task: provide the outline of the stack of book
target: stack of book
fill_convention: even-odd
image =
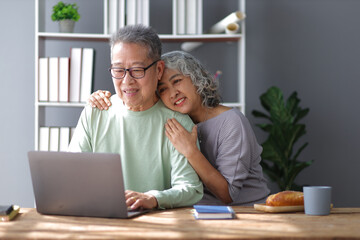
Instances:
[[[177,0],[176,3],[177,4],[176,9],[177,30],[177,34],[202,34],[202,0]]]
[[[15,205],[0,205],[0,222],[3,221],[10,221],[15,218],[18,214],[20,210],[20,207]]]
[[[227,206],[207,205],[194,205],[193,208],[193,214],[196,220],[197,219],[233,219],[237,216],[232,208],[233,207]]]
[[[71,48],[70,58],[66,57],[47,57],[39,58],[38,85],[38,100],[41,102],[86,102],[92,90],[94,61],[94,49],[90,48]]]
[[[67,151],[71,138],[75,130],[75,128],[63,127],[40,127],[39,130],[39,142],[38,149],[41,151]]]
[[[141,24],[148,26],[149,24],[149,0],[109,0],[108,5],[108,32],[111,34],[115,32],[120,28],[126,25]]]

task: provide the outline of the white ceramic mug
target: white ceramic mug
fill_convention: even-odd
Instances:
[[[303,187],[304,198],[304,202],[305,214],[310,215],[326,215],[330,214],[331,204],[331,197],[332,187],[330,186],[305,186],[307,187]]]

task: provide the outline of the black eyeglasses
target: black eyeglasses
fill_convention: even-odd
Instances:
[[[155,61],[148,66],[144,68],[140,67],[134,67],[126,69],[124,68],[115,68],[117,67],[112,68],[112,67],[108,69],[110,72],[113,78],[118,79],[122,79],[126,76],[126,72],[128,71],[131,77],[137,79],[143,78],[145,75],[146,70],[148,69],[161,59],[159,59]]]

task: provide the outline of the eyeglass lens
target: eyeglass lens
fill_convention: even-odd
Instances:
[[[124,78],[126,74],[126,71],[128,71],[131,77],[139,79],[140,78],[144,77],[145,75],[146,70],[148,69],[158,61],[160,60],[156,60],[148,66],[144,68],[139,67],[135,67],[127,69],[123,68],[111,68],[109,69],[113,78],[120,79]]]

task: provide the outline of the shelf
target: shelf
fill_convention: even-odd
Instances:
[[[228,34],[224,33],[216,34],[205,33],[214,23],[215,19],[219,20],[227,16],[229,12],[238,10],[245,12],[245,0],[224,1],[218,0],[218,5],[210,1],[200,0],[201,6],[196,13],[198,17],[196,21],[200,23],[196,32],[200,32],[204,28],[204,33],[183,35],[178,33],[184,31],[180,31],[178,23],[184,19],[178,17],[177,0],[172,0],[165,3],[161,1],[152,1],[148,14],[153,11],[153,16],[150,15],[150,24],[160,32],[159,37],[163,44],[164,52],[185,49],[190,46],[204,45],[192,54],[207,65],[212,73],[220,69],[223,73],[221,77],[223,91],[222,95],[226,96],[223,105],[236,108],[245,113],[245,42],[246,38],[245,21],[239,22],[241,32],[234,34]],[[50,22],[50,14],[53,1],[41,0],[35,0],[35,96],[39,94],[39,58],[68,57],[69,49],[79,47],[96,49],[93,85],[94,90],[101,89],[109,89],[110,80],[102,81],[109,78],[109,74],[106,70],[110,64],[109,53],[109,41],[113,35],[109,33],[115,30],[114,25],[120,24],[115,13],[109,11],[109,2],[118,2],[118,0],[103,0],[97,1],[96,6],[92,4],[82,4],[82,11],[90,16],[102,10],[104,14],[99,14],[99,19],[89,17],[83,20],[82,24],[77,25],[77,30],[82,33],[59,33],[54,24]],[[74,127],[77,123],[82,110],[88,104],[84,102],[39,102],[37,97],[35,97],[35,150],[38,149],[40,127],[53,126]],[[159,8],[163,14],[158,17]],[[121,9],[124,13],[127,9]]]
[[[159,35],[161,40],[165,42],[172,42],[170,41],[177,42],[197,41],[200,42],[214,42],[233,41],[237,41],[243,36],[240,34],[235,34],[231,35],[227,34],[212,34],[192,35],[183,35],[161,34],[163,35]]]
[[[185,42],[189,41],[208,42],[213,42],[234,41],[238,41],[242,36],[242,34],[234,34],[230,35],[226,34],[214,34],[192,35],[185,35],[163,34],[158,35],[162,41],[167,42]],[[66,33],[41,32],[37,33],[38,38],[47,39],[70,40],[72,40],[102,41],[109,41],[111,35],[105,34],[94,34],[72,33]]]
[[[238,102],[224,102],[226,103],[221,103],[224,105],[228,107],[236,107],[242,109],[243,108],[243,104]]]
[[[107,41],[110,39],[110,35],[100,34],[93,34],[73,33],[66,33],[40,32],[36,35],[40,38],[45,39],[49,39],[68,40],[75,40],[92,41],[96,40],[103,41]]]
[[[85,107],[87,103],[81,103],[65,102],[36,102],[37,106],[42,107]]]

